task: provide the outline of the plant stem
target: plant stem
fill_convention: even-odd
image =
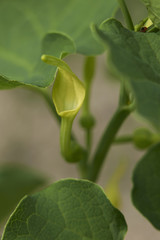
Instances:
[[[113,116],[102,137],[98,145],[97,149],[90,167],[89,172],[88,179],[92,181],[96,181],[98,177],[99,173],[101,169],[106,156],[110,148],[112,143],[114,140],[115,136],[123,122],[127,118],[131,111],[131,108],[128,106],[124,107],[119,107]]]
[[[71,134],[73,119],[65,117],[63,118],[62,116],[61,121],[60,138],[61,152],[63,156],[66,160],[70,159],[71,151]]]
[[[133,136],[131,135],[124,135],[126,136],[122,136],[115,138],[113,143],[116,144],[130,143],[133,141]]]
[[[86,92],[85,97],[82,108],[82,113],[80,121],[82,127],[85,129],[86,133],[86,145],[88,152],[88,156],[89,156],[91,148],[92,142],[91,144],[92,136],[92,129],[94,125],[94,118],[91,113],[90,110],[90,102],[91,88],[95,72],[95,67],[96,61],[95,57],[91,56],[85,58],[84,66],[83,71],[85,87]]]
[[[84,162],[86,159],[86,150],[77,143],[76,141],[72,140],[71,135],[73,121],[75,116],[70,117],[70,116],[68,117],[62,117],[61,120],[60,139],[61,152],[63,156],[66,161],[72,163],[77,163],[75,162],[82,163],[78,166],[81,168],[81,172],[84,175],[85,170],[87,166],[86,165]]]
[[[127,26],[129,30],[134,30],[134,27],[132,19],[129,12],[126,4],[124,0],[118,0],[119,4],[125,20]]]

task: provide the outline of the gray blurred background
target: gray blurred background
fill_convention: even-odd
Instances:
[[[53,117],[43,98],[37,94],[21,88],[12,90],[0,91],[0,164],[8,162],[24,164],[40,172],[49,178],[51,182],[68,177],[78,177],[77,169],[75,165],[65,163],[60,154],[59,139],[59,126],[57,122]],[[120,184],[122,196],[122,203],[120,209],[124,215],[128,225],[128,231],[125,240],[148,240],[152,239],[156,240],[160,239],[160,235],[159,231],[155,230],[152,226],[132,205],[130,195],[132,184],[131,180],[133,168],[143,153],[137,150],[131,144],[113,146],[105,163],[98,183],[104,188],[108,180],[120,161],[124,159],[127,161],[127,170]],[[107,73],[106,62],[106,56],[98,56],[95,78],[93,84],[91,98],[91,109],[93,114],[96,118],[96,125],[93,134],[93,145],[92,152],[94,152],[96,146],[105,128],[107,123],[116,109],[118,103],[119,91],[119,82]],[[134,128],[148,125],[134,114],[129,117],[120,130],[120,134],[131,133]],[[79,55],[66,57],[66,60],[74,72],[82,79],[82,73],[84,57]],[[79,125],[79,114],[75,120],[73,128],[75,134],[80,143],[84,145],[85,134]],[[146,15],[145,9],[141,18],[141,5],[138,5],[139,0],[135,0],[134,4],[137,3],[136,12],[134,8],[133,10],[133,1],[128,1],[129,7],[134,15],[135,23]],[[118,18],[121,18],[121,14],[118,14]]]

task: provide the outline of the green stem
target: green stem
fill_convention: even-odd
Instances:
[[[116,144],[130,143],[133,141],[133,136],[131,135],[124,135],[126,136],[121,136],[116,138],[116,140],[115,138],[113,143]]]
[[[77,162],[82,164],[79,164],[79,168],[81,168],[81,173],[83,172],[84,174],[84,168],[85,170],[86,166],[84,163],[84,162],[86,158],[86,151],[75,141],[71,139],[72,124],[73,124],[74,117],[62,117],[61,120],[60,139],[61,152],[63,156],[66,161],[71,163],[75,163]]]
[[[132,19],[129,12],[126,4],[124,0],[118,0],[119,4],[125,20],[127,26],[129,30],[134,30],[134,27]]]
[[[94,125],[94,118],[91,113],[90,110],[90,99],[92,82],[94,77],[95,71],[95,67],[96,61],[95,57],[91,56],[89,56],[85,58],[85,59],[83,71],[85,87],[86,92],[85,97],[82,108],[82,112],[81,116],[80,121],[81,126],[83,127],[85,131],[86,149],[87,149],[86,162],[88,161],[90,153],[92,142],[92,129]]]
[[[91,165],[89,171],[89,177],[88,175],[89,180],[94,181],[98,180],[97,179],[103,164],[106,156],[110,148],[112,143],[114,140],[115,136],[123,122],[127,118],[131,111],[131,109],[128,105],[128,107],[119,107],[113,116],[102,137],[99,143],[95,154]]]
[[[73,119],[65,117],[64,117],[62,118],[61,119],[60,139],[61,151],[61,152],[64,158],[68,161],[70,161],[71,153],[71,134]]]
[[[129,94],[126,88],[126,85],[124,80],[121,81],[120,89],[119,104],[119,108],[126,106],[129,106],[132,102],[131,96],[129,96]]]
[[[88,151],[88,156],[89,156],[92,143],[91,144],[92,136],[92,129],[94,125],[94,119],[90,111],[90,102],[91,88],[95,72],[96,58],[92,56],[90,56],[85,58],[84,69],[84,80],[86,91],[86,93],[83,105],[82,112],[82,117],[84,121],[84,123],[83,127],[85,128],[86,132],[86,144]]]

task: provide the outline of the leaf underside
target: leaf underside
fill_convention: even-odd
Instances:
[[[112,206],[99,186],[88,181],[82,180],[65,179],[55,183],[46,189],[36,194],[27,197],[22,200],[10,218],[6,227],[2,240],[34,240],[35,238],[38,240],[48,240],[52,239],[57,240],[100,240],[104,239],[111,240],[120,240],[124,237],[127,227],[124,218],[120,212]]]
[[[56,68],[48,66],[40,60],[41,54],[46,54],[61,58],[72,53],[78,53],[86,55],[94,55],[102,53],[104,49],[101,45],[96,42],[92,35],[90,28],[90,24],[93,22],[99,24],[106,18],[111,17],[117,6],[117,0],[66,0],[38,0],[40,1],[32,0],[25,1],[17,0],[7,0],[9,1],[0,0],[0,30],[1,34],[0,41],[0,74],[7,82],[3,81],[0,77],[0,89],[5,89],[5,84],[8,89],[8,85],[7,81],[12,81],[10,87],[17,86],[17,82],[24,84],[45,87],[49,86],[53,81]]]
[[[153,146],[147,153],[138,163],[134,171],[133,178],[133,182],[132,199],[135,206],[153,225],[156,228],[160,230],[160,144],[156,144],[158,145]]]

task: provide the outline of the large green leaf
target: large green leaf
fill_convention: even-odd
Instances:
[[[5,53],[5,58],[1,51],[0,54],[0,69],[3,79],[0,79],[0,89],[15,87],[18,85],[32,85],[41,87],[45,87],[50,85],[54,78],[55,70],[56,72],[56,67],[52,67],[46,64],[41,61],[41,55],[44,53],[49,54],[56,56],[60,58],[64,55],[68,53],[73,53],[75,50],[74,43],[68,37],[63,34],[55,33],[49,33],[51,34],[46,34],[42,41],[41,46],[38,51],[36,44],[31,41],[35,39],[30,36],[30,42],[28,39],[28,47],[24,52],[26,51],[27,55],[21,53],[13,52],[13,50],[9,53],[14,56],[10,56],[9,54]],[[21,44],[18,41],[17,44]],[[31,49],[33,50],[29,49],[31,44]],[[9,44],[8,47],[9,49]]]
[[[148,13],[149,17],[158,28],[160,28],[160,1],[158,0],[142,0],[146,6],[148,10]]]
[[[39,175],[30,170],[25,167],[20,166],[16,165],[3,165],[5,166],[1,166],[0,171],[0,223],[3,219],[3,218],[13,211],[14,208],[23,196],[30,193],[31,192],[45,183],[45,180]]]
[[[132,196],[133,202],[136,207],[154,226],[155,227],[160,230],[160,144],[157,144],[148,151],[147,153],[141,160],[137,165],[134,171],[133,177],[133,181],[134,185],[132,192]]]
[[[136,100],[136,104],[137,110],[140,114],[151,122],[156,128],[160,130],[160,109],[159,105],[160,101],[160,47],[160,33],[145,33],[129,31],[122,26],[120,22],[116,21],[114,18],[103,23],[99,29],[95,26],[94,30],[99,37],[103,42],[107,48],[109,53],[109,61],[112,71],[116,74],[119,79],[125,80],[131,90],[134,94]]]
[[[42,87],[46,87],[52,83],[55,71],[55,69],[41,62],[40,57],[43,54],[53,55],[60,58],[69,53],[73,53],[75,52],[87,55],[91,55],[100,54],[103,50],[102,46],[95,41],[90,30],[90,24],[94,22],[98,24],[103,20],[111,16],[118,5],[116,0],[64,0],[38,0],[40,1],[32,0],[23,1],[19,0],[0,0],[0,71],[0,75],[8,81],[14,80],[25,84],[29,84]],[[4,87],[4,81],[2,81],[3,89]],[[14,82],[11,82],[12,86],[14,86]],[[6,87],[9,85],[6,81]],[[17,85],[15,81],[15,86]]]
[[[24,198],[20,203],[12,215],[9,220],[2,238],[2,240],[35,240],[33,239],[42,240],[100,240],[104,239],[111,240],[120,240],[124,238],[127,228],[123,215],[118,210],[113,207],[99,186],[89,181],[81,180],[65,179],[67,180],[62,180],[55,183],[46,189],[36,194]]]

